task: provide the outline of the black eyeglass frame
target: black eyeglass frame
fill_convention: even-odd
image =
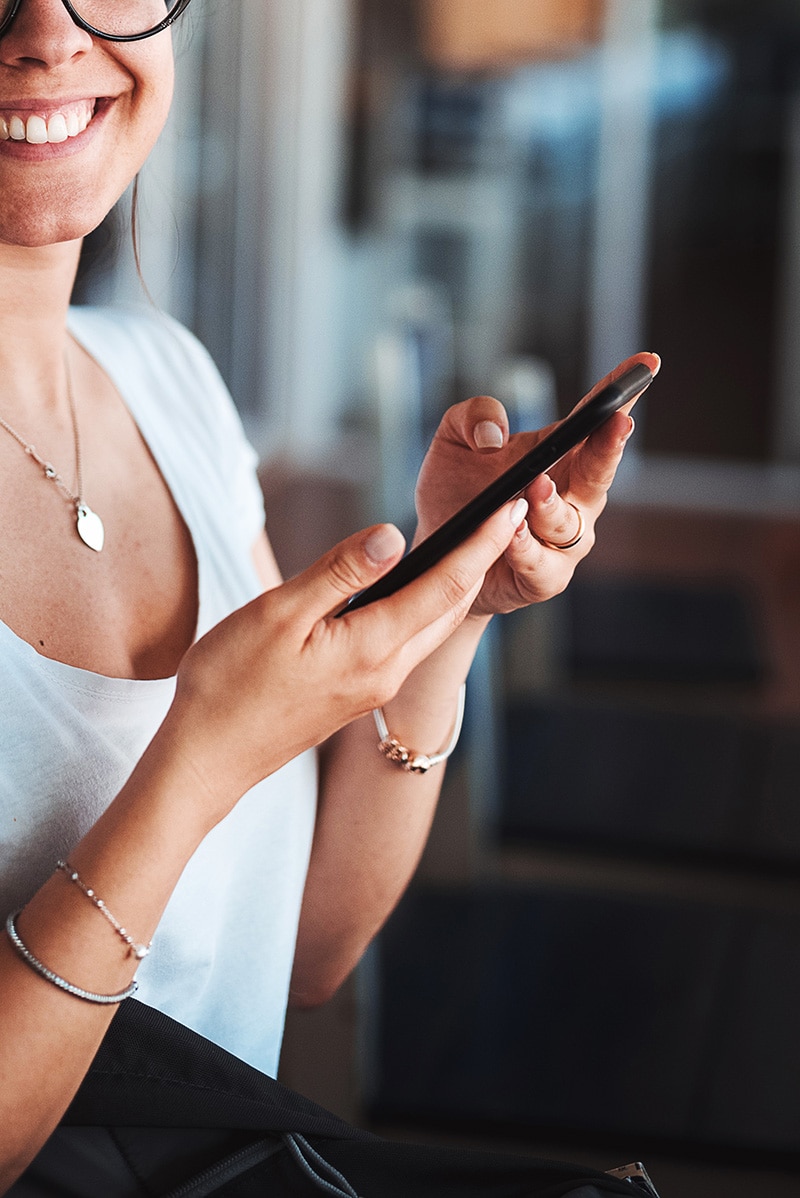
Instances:
[[[164,31],[172,25],[188,7],[190,0],[179,0],[172,11],[160,22],[150,29],[140,33],[132,34],[111,34],[98,29],[91,25],[79,15],[70,0],[61,0],[74,23],[80,28],[92,36],[102,40],[116,42],[131,42],[145,39]],[[5,35],[19,11],[24,0],[14,0],[7,15],[0,23],[0,39]]]

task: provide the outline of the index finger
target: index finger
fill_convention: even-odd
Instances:
[[[506,550],[527,510],[527,501],[518,498],[505,504],[482,523],[478,529],[418,575],[383,597],[370,598],[361,617],[361,608],[354,605],[336,612],[336,618],[346,620],[369,618],[388,621],[387,635],[394,641],[409,641],[430,626],[452,617],[455,625],[460,614],[468,609],[488,570]]]

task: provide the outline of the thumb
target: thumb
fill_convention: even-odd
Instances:
[[[377,525],[352,535],[335,546],[304,572],[285,585],[289,590],[303,589],[304,597],[316,619],[331,613],[358,592],[371,584],[389,570],[401,557],[405,548],[405,538],[393,524]]]
[[[502,403],[489,396],[475,396],[449,408],[443,417],[437,434],[447,441],[465,445],[482,452],[495,452],[507,445],[509,434],[509,425],[507,413]]]

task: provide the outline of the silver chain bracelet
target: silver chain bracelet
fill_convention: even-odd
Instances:
[[[128,948],[128,953],[138,960],[143,960],[150,952],[151,944],[136,943],[134,939],[109,910],[103,900],[99,898],[94,890],[86,885],[80,877],[77,871],[67,862],[60,859],[57,863],[57,870],[65,874],[68,880],[75,884],[112,926],[116,933]]]

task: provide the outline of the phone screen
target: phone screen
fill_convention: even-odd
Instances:
[[[616,411],[650,385],[654,376],[646,366],[638,364],[609,384],[559,423],[543,440],[415,547],[379,580],[352,598],[339,615],[352,611],[392,594],[434,565],[471,534],[498,508],[521,493],[538,475],[548,470],[570,450],[584,440]]]

